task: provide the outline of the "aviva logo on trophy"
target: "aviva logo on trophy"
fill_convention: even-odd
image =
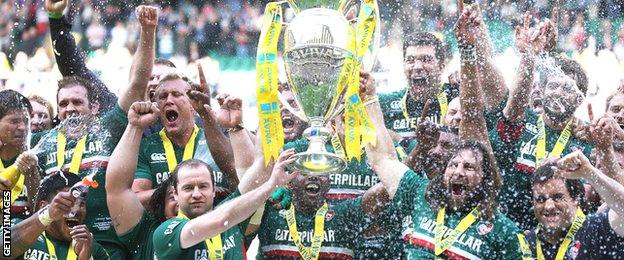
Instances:
[[[303,134],[310,142],[307,151],[293,155],[297,159],[289,166],[291,170],[299,171],[305,174],[322,175],[343,170],[346,166],[346,160],[361,159],[363,145],[376,142],[374,127],[367,114],[363,103],[359,95],[359,74],[361,66],[368,70],[372,69],[380,38],[379,14],[376,0],[289,0],[280,2],[270,2],[265,9],[263,24],[259,42],[256,65],[259,124],[264,156],[266,163],[278,157],[284,143],[284,138],[279,105],[278,80],[278,44],[283,27],[285,26],[283,54],[288,81],[300,110],[291,112],[310,124]],[[345,120],[344,157],[328,152],[325,147],[326,142],[331,139],[332,133],[326,126],[331,119],[343,111]],[[293,10],[296,16],[287,24],[283,22],[282,7],[286,2]]]

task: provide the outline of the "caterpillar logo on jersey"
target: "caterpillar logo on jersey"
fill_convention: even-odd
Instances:
[[[154,163],[166,161],[166,157],[164,153],[152,153],[150,156],[150,158],[153,164]]]
[[[167,228],[164,232],[165,235],[168,235],[173,233],[173,229],[181,222],[179,221],[172,221],[167,227]]]

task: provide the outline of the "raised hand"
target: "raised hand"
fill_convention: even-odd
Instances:
[[[208,95],[211,93],[209,85],[207,81],[201,64],[198,61],[197,66],[200,83],[199,87],[197,90]],[[206,104],[210,105],[210,101]]]
[[[551,30],[552,24],[548,23],[543,24],[537,28],[530,28],[530,21],[532,17],[527,11],[523,17],[523,22],[522,26],[517,26],[515,30],[515,41],[516,47],[520,53],[538,54],[544,51],[544,47],[546,44],[546,31]]]
[[[28,152],[24,152],[18,156],[15,162],[16,165],[18,170],[23,173],[26,174],[30,173],[34,170],[35,170],[38,164],[38,160],[35,154]]]
[[[286,166],[293,162],[296,158],[290,156],[294,155],[295,151],[294,149],[287,149],[289,150],[282,151],[277,160],[273,168],[272,175],[271,173],[270,181],[277,186],[283,186],[288,184],[299,172],[294,173],[290,173],[286,172]]]
[[[614,138],[614,130],[613,125],[618,125],[613,117],[604,116],[603,117],[596,119],[589,128],[589,132],[590,142],[594,144],[598,148],[602,150],[608,149],[612,146]]]
[[[143,28],[155,28],[158,24],[158,9],[155,7],[143,5],[139,5],[135,10],[137,18],[139,22]]]
[[[219,124],[226,128],[231,128],[236,126],[242,123],[243,116],[242,107],[242,101],[240,98],[228,95],[229,94],[223,94],[216,97],[221,109],[215,112],[215,116]]]
[[[187,94],[195,111],[203,118],[210,118],[214,117],[212,108],[210,106],[210,96],[202,92],[195,90],[188,90]]]
[[[557,161],[557,167],[554,169],[556,174],[564,178],[571,179],[578,179],[586,177],[595,169],[591,164],[588,158],[580,151],[576,151],[565,156]]]
[[[362,71],[360,73],[360,88],[359,92],[361,100],[365,100],[369,97],[372,97],[376,95],[376,86],[374,77],[368,72]]]
[[[86,225],[77,225],[79,226],[71,227],[70,234],[74,243],[74,250],[78,255],[79,259],[90,259],[92,254],[92,249],[93,237],[91,232],[87,229]]]
[[[143,129],[155,123],[158,119],[160,115],[160,111],[155,103],[149,102],[134,102],[131,106],[128,112],[128,122],[129,124]]]
[[[55,221],[60,220],[64,218],[66,214],[70,212],[76,198],[71,195],[69,191],[65,192],[59,192],[53,199],[49,206],[49,215],[51,219]]]
[[[47,12],[54,13],[63,13],[65,9],[68,5],[69,0],[45,0],[45,8]]]
[[[555,49],[557,45],[558,39],[558,24],[560,9],[558,6],[555,6],[552,11],[552,12],[550,20],[546,20],[545,23],[546,29],[545,34],[546,40],[544,48],[545,51],[550,51]],[[558,3],[555,4],[558,5]]]
[[[416,138],[418,141],[418,145],[424,149],[429,150],[434,148],[437,144],[439,137],[440,133],[439,129],[436,124],[426,119],[431,102],[430,98],[425,104],[416,129]]]
[[[478,13],[473,6],[468,6],[462,10],[460,15],[457,21],[454,26],[454,32],[457,39],[459,43],[468,44],[472,45],[476,44],[476,37],[479,27]]]

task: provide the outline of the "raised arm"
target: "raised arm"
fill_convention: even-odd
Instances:
[[[369,164],[374,170],[385,187],[390,199],[394,198],[399,185],[400,181],[404,174],[409,168],[398,160],[392,138],[385,126],[383,115],[379,102],[373,102],[366,105],[366,110],[370,118],[376,129],[376,137],[377,141],[375,145],[367,145],[365,148]],[[362,72],[360,76],[360,93],[364,100],[376,97],[375,84],[374,78],[368,73]]]
[[[529,97],[533,87],[535,63],[535,56],[543,51],[543,47],[546,42],[546,30],[552,30],[552,24],[536,29],[529,28],[531,16],[527,12],[523,17],[523,26],[517,26],[515,30],[516,46],[521,55],[521,59],[515,80],[515,85],[510,94],[504,111],[505,118],[512,122],[518,122],[524,120],[525,112],[529,104]]]
[[[137,7],[136,14],[141,26],[139,41],[138,47],[134,55],[133,62],[131,69],[130,81],[129,85],[125,90],[121,92],[118,103],[124,111],[128,111],[132,103],[144,100],[147,87],[151,74],[155,57],[155,33],[158,22],[158,10],[154,7],[141,5]]]
[[[75,199],[69,192],[59,192],[48,206],[48,210],[41,210],[11,228],[11,255],[9,259],[15,259],[24,254],[27,250],[33,246],[37,239],[53,221],[58,221],[64,218],[70,211]],[[46,204],[42,204],[42,206],[46,206]]]
[[[18,170],[23,173],[25,178],[24,183],[27,190],[27,203],[29,209],[34,209],[36,196],[39,188],[41,179],[40,174],[38,168],[38,161],[36,155],[28,151],[24,152],[17,157],[15,164]]]
[[[249,168],[243,175],[238,187],[241,194],[248,192],[258,187],[269,179],[271,170],[275,162],[271,162],[266,166],[265,163],[261,143],[259,139],[261,137],[257,135],[254,150],[254,162]],[[290,149],[285,151],[294,153],[294,149]]]
[[[589,129],[591,141],[594,143],[596,151],[597,159],[599,163],[599,169],[607,176],[624,185],[624,171],[615,158],[615,151],[613,147],[614,131],[614,125],[618,124],[612,117],[604,116],[593,122]]]
[[[558,161],[556,172],[563,177],[573,179],[578,179],[582,178],[589,182],[602,198],[610,207],[609,218],[609,222],[611,227],[620,237],[624,237],[624,185],[618,182],[606,175],[601,171],[593,166],[580,150],[567,155]]]
[[[224,174],[227,180],[228,190],[231,192],[235,190],[239,183],[234,161],[234,156],[233,151],[228,139],[226,138],[218,124],[218,118],[223,114],[229,118],[231,117],[234,122],[242,120],[241,104],[241,100],[233,97],[221,105],[221,109],[215,112],[210,106],[210,98],[207,94],[196,91],[190,91],[188,95],[194,108],[202,119],[205,133],[205,137],[209,149],[218,167]],[[201,85],[207,86],[208,85],[204,77],[200,65],[198,65],[200,72],[200,77]],[[234,119],[234,115],[239,115],[239,119]]]
[[[238,197],[197,218],[190,220],[182,229],[180,236],[180,242],[181,248],[189,248],[205,240],[225,231],[250,217],[268,198],[275,189],[279,186],[288,184],[297,174],[290,174],[285,172],[285,166],[295,159],[290,157],[295,151],[288,150],[281,153],[276,163],[272,173],[270,179],[257,188],[249,191]]]
[[[131,189],[134,179],[134,170],[136,169],[141,139],[144,128],[154,123],[158,118],[159,111],[155,104],[148,102],[135,102],[130,108],[128,115],[128,124],[120,140],[120,145],[116,147],[111,156],[107,167],[106,178],[106,185],[107,203],[114,227],[118,235],[124,234],[138,224],[145,210],[138,197]]]
[[[424,168],[424,161],[427,160],[428,154],[437,144],[440,134],[439,129],[436,124],[424,119],[428,112],[430,105],[430,99],[425,104],[416,128],[416,138],[417,142],[416,146],[408,155],[404,160],[404,164],[416,172],[425,170]]]
[[[478,73],[479,78],[484,92],[485,106],[486,111],[490,111],[497,108],[504,99],[508,91],[504,78],[500,70],[494,65],[492,44],[488,30],[483,20],[482,13],[478,4],[477,4],[466,7],[474,10],[477,37],[480,39],[476,45]]]
[[[71,33],[71,23],[67,17],[62,14],[69,4],[69,0],[45,0],[45,7],[48,12],[51,36],[53,46],[53,50],[59,70],[63,76],[78,76],[94,83],[97,95],[96,99],[100,105],[100,112],[109,110],[114,107],[117,102],[117,96],[109,90],[109,88],[91,71],[87,67],[85,63],[84,58],[81,52],[77,47],[73,36]]]

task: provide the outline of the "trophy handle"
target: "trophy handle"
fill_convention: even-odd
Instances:
[[[294,115],[301,120],[307,122],[309,121],[307,117],[302,111],[303,110],[295,110],[286,100],[283,96],[281,92],[278,92],[278,99],[283,106],[292,114]],[[295,102],[297,102],[298,104],[298,102],[295,98]]]

